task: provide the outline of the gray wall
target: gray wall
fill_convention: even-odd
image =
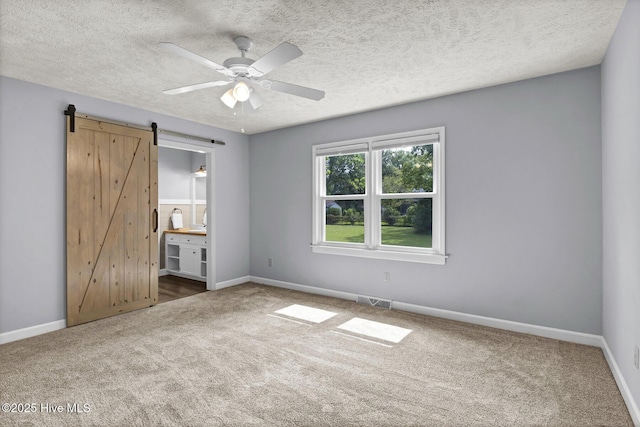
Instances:
[[[579,70],[261,134],[252,136],[250,146],[251,247],[251,274],[260,277],[379,297],[427,306],[594,334],[601,334],[602,286],[600,75],[599,66]],[[446,178],[447,264],[443,266],[317,254],[311,253],[311,144],[446,125]],[[384,283],[384,272],[391,272],[391,283]],[[267,257],[273,257],[274,267],[267,267]]]
[[[602,118],[603,214],[603,335],[638,406],[640,407],[640,371],[636,370],[633,363],[634,345],[640,345],[640,135],[640,6],[640,0],[629,0],[602,64]]]
[[[139,109],[0,76],[0,333],[59,320],[66,318],[65,267],[65,171],[66,157],[64,109],[72,102],[81,113],[145,125],[155,121],[160,128],[226,141],[227,146],[216,148],[216,184],[217,282],[245,276],[249,273],[249,203],[247,170],[249,150],[247,136]],[[32,167],[38,173],[26,174],[27,167]]]

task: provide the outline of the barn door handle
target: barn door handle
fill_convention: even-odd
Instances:
[[[154,208],[154,217],[155,223],[153,233],[157,232],[158,226],[158,221],[159,223],[158,217],[158,213],[157,209]]]

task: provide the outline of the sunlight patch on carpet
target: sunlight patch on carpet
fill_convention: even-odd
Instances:
[[[275,313],[298,319],[299,319],[314,323],[321,323],[337,315],[337,313],[302,305],[295,304],[276,311]]]
[[[337,328],[354,333],[395,343],[398,343],[408,335],[412,330],[384,323],[372,321],[355,317],[339,326]]]

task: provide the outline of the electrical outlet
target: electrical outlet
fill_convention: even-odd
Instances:
[[[273,260],[272,258],[268,258],[268,267],[273,267]]]
[[[390,277],[390,272],[384,272],[384,282],[390,282],[391,278],[390,280],[391,275]]]
[[[634,364],[636,368],[636,369],[640,369],[640,350],[638,346],[639,345],[635,345],[634,352]]]

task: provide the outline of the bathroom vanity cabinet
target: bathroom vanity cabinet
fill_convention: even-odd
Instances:
[[[174,230],[170,231],[165,231],[165,253],[166,259],[165,265],[167,273],[178,276],[202,281],[206,281],[207,264],[207,236],[202,233],[196,233],[187,231]]]

